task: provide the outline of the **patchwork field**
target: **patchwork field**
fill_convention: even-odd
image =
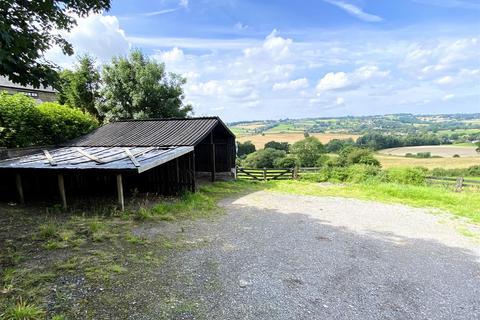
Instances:
[[[266,142],[273,141],[293,143],[300,140],[304,139],[303,133],[267,133],[263,135],[255,135],[240,137],[236,139],[241,142],[250,141],[255,145],[257,149],[263,149]],[[314,136],[319,139],[322,143],[326,143],[334,139],[346,139],[351,138],[355,140],[360,136],[358,135],[349,134],[331,133],[314,133],[310,136]]]
[[[380,150],[379,153],[390,155],[403,156],[408,153],[412,154],[430,152],[432,156],[451,157],[457,154],[461,157],[478,157],[479,155],[475,150],[474,146],[441,145],[436,145],[434,146],[415,146],[395,148]]]
[[[383,168],[402,167],[413,167],[417,166],[424,167],[429,169],[440,168],[448,169],[463,168],[467,168],[476,165],[480,165],[480,157],[465,157],[455,158],[451,157],[437,158],[427,158],[423,159],[415,158],[409,158],[401,156],[388,155],[382,154],[377,154],[376,157],[381,163]]]

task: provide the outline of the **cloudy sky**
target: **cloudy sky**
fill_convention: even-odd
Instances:
[[[183,74],[189,80],[186,89],[186,100],[194,105],[195,115],[219,115],[227,121],[398,113],[439,113],[480,112],[480,1],[476,0],[273,0],[113,0],[110,12],[78,20],[78,25],[67,36],[78,54],[89,52],[100,61],[108,61],[113,55],[126,55],[131,48],[139,48],[154,59],[166,63],[167,70]],[[47,56],[63,66],[71,65],[73,59],[64,57],[57,50],[52,50]]]

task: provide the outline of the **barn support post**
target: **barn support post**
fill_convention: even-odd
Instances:
[[[177,158],[175,159],[176,165],[176,179],[177,193],[181,193],[180,192],[182,188],[180,181],[180,176],[179,159]]]
[[[192,192],[196,192],[196,168],[195,161],[196,161],[195,157],[195,153],[193,150],[192,155]]]
[[[121,211],[124,211],[125,207],[124,206],[124,200],[123,185],[122,174],[120,173],[116,175],[117,185],[117,189],[118,199],[118,203],[121,209]]]
[[[58,182],[59,190],[63,209],[66,210],[67,208],[66,192],[65,191],[64,179],[63,174],[58,174],[57,178]]]
[[[213,138],[213,133],[210,133],[210,137],[211,153],[211,181],[214,182],[215,180],[216,169],[216,165],[215,160],[216,162],[216,157],[215,146]]]
[[[22,204],[22,206],[25,202],[23,188],[21,176],[18,172],[16,175],[16,186],[19,198],[20,204]]]

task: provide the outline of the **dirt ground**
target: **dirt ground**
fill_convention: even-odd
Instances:
[[[50,251],[34,250],[19,264],[18,269],[44,269],[54,263],[58,274],[43,281],[41,288],[47,292],[47,306],[52,313],[62,313],[77,319],[480,319],[480,246],[476,239],[462,236],[456,229],[456,222],[444,214],[434,214],[423,209],[341,198],[288,195],[264,191],[255,192],[223,199],[220,204],[225,214],[199,220],[130,222],[117,218],[114,229],[100,242],[86,230],[85,242],[75,247]],[[32,237],[19,221],[7,228],[0,228],[2,244],[12,246],[4,235]],[[86,269],[68,267],[73,255],[85,258]],[[3,215],[2,222],[13,221],[14,214]],[[90,258],[92,249],[97,252],[92,257],[101,257],[98,264]],[[90,227],[91,220],[84,222]]]

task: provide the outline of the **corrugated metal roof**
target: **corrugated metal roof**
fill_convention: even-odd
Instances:
[[[0,169],[48,169],[52,170],[79,169],[98,169],[121,170],[135,170],[139,173],[146,171],[195,150],[190,146],[164,148],[158,147],[136,147],[132,148],[120,147],[67,147],[21,157],[0,161]]]
[[[176,119],[178,118],[164,119],[132,120],[113,122],[103,126],[91,133],[74,140],[68,143],[69,146],[103,146],[107,147],[116,146],[155,146],[159,147],[174,146],[194,146],[202,140],[219,124],[220,124],[233,135],[221,120],[217,117],[205,117],[203,118],[196,118]]]

